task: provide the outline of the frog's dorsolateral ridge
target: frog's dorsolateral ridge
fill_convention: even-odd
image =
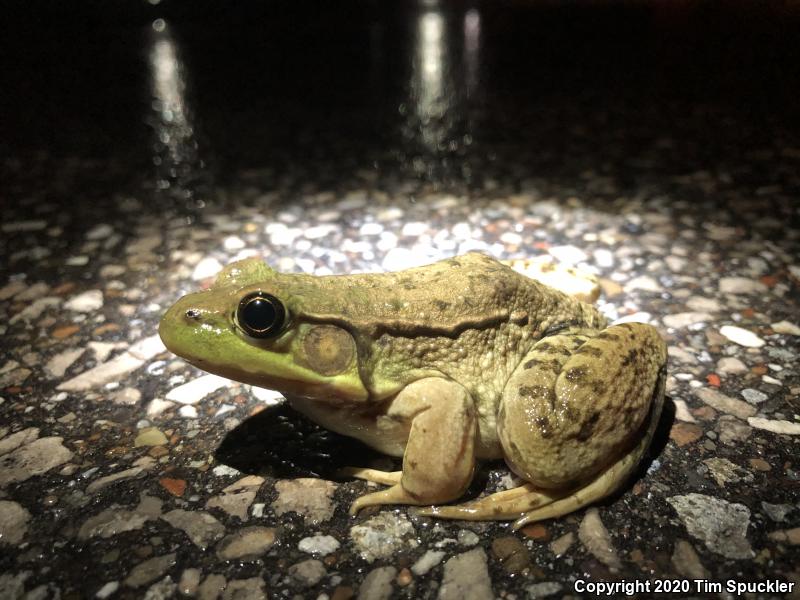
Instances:
[[[646,324],[628,323],[610,326],[595,308],[523,275],[488,256],[474,253],[395,273],[318,276],[278,273],[256,258],[237,261],[223,270],[209,290],[183,296],[163,317],[158,331],[167,347],[197,367],[239,381],[284,392],[292,406],[326,428],[356,438],[389,455],[403,457],[403,471],[387,472],[357,468],[347,469],[351,475],[391,486],[356,499],[350,513],[375,504],[425,505],[420,514],[457,519],[516,519],[515,526],[566,514],[615,492],[635,469],[652,439],[663,401],[666,348],[656,329]],[[440,506],[461,496],[471,482],[476,459],[502,457],[525,484],[460,505]]]

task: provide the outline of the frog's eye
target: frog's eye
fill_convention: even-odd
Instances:
[[[269,294],[258,291],[246,295],[239,303],[236,315],[236,319],[241,329],[248,335],[255,338],[266,338],[274,336],[280,333],[286,321],[286,310],[279,299]]]

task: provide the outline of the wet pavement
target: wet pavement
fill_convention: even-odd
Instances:
[[[183,9],[166,3],[123,8],[89,5],[75,11],[27,5],[4,23],[0,185],[3,207],[0,242],[0,598],[260,598],[531,598],[593,595],[580,582],[641,582],[638,597],[657,597],[657,581],[676,580],[680,597],[738,597],[710,583],[764,584],[747,597],[798,597],[800,529],[800,378],[796,367],[800,345],[800,165],[798,15],[778,3],[715,8],[693,3],[437,5],[242,5],[233,10],[210,2]],[[222,265],[257,253],[279,270],[320,274],[394,270],[474,250],[505,258],[547,257],[600,278],[600,309],[612,320],[644,321],[657,326],[669,345],[668,407],[648,461],[622,492],[594,508],[513,531],[507,523],[436,521],[393,506],[348,517],[348,504],[370,486],[334,477],[338,467],[354,463],[392,469],[399,464],[298,417],[274,393],[202,373],[166,351],[155,333],[159,317],[181,294],[209,285]],[[484,464],[468,495],[508,488],[513,482],[502,462]]]

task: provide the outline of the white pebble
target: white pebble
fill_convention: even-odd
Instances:
[[[640,276],[632,279],[625,284],[624,289],[627,292],[637,290],[656,292],[661,291],[661,286],[652,277],[646,276]]]
[[[697,296],[691,296],[686,302],[687,307],[693,311],[700,312],[718,312],[721,308],[720,304],[716,299]]]
[[[363,224],[359,229],[359,235],[379,235],[384,229],[383,225],[379,223],[374,222]]]
[[[742,361],[735,357],[722,357],[717,363],[717,370],[723,373],[734,374],[739,374],[747,372],[748,370],[746,366]]]
[[[424,575],[441,562],[446,553],[443,551],[437,551],[429,550],[424,554],[411,566],[411,571],[416,575],[420,576]]]
[[[225,414],[234,410],[235,410],[235,406],[230,404],[222,404],[217,410],[214,415],[215,418]]]
[[[674,272],[681,272],[684,268],[688,261],[684,258],[676,256],[670,255],[665,257],[665,261],[670,270]]]
[[[282,403],[284,399],[283,395],[279,392],[272,390],[255,386],[250,386],[251,394],[260,401],[268,405],[276,405]]]
[[[298,236],[302,234],[302,230],[298,228],[290,228],[282,223],[272,223],[265,228],[265,231],[269,234],[271,244],[279,246],[286,246],[291,245]]]
[[[381,221],[388,221],[401,219],[404,215],[404,211],[398,207],[391,207],[381,210],[376,216],[376,218]]]
[[[585,252],[574,246],[570,245],[563,245],[561,246],[554,246],[549,249],[550,254],[555,257],[558,262],[573,265],[580,262],[586,261],[588,257]]]
[[[189,405],[184,405],[179,409],[179,413],[182,417],[194,419],[198,417],[197,409],[193,406]]]
[[[336,231],[339,228],[335,225],[329,224],[324,224],[313,227],[307,229],[304,234],[305,238],[308,240],[320,239],[325,237]]]
[[[699,323],[706,322],[713,318],[710,314],[703,312],[685,312],[664,316],[662,320],[665,326],[675,329],[686,327]]]
[[[96,593],[95,596],[97,598],[103,600],[109,597],[116,592],[119,588],[119,581],[111,581],[102,586]]]
[[[457,540],[459,545],[467,547],[472,546],[479,543],[480,539],[477,534],[469,530],[461,529],[457,535]]]
[[[739,294],[762,293],[768,291],[768,287],[759,281],[742,277],[725,277],[720,279],[719,284],[719,288],[722,293],[733,294]]]
[[[504,232],[500,237],[500,241],[505,244],[512,245],[516,246],[522,244],[522,236],[514,232]]]
[[[771,324],[772,329],[777,333],[789,335],[800,336],[800,327],[793,323],[784,320],[779,322]]]
[[[146,413],[148,417],[154,417],[159,415],[174,405],[174,403],[163,399],[158,398],[154,398],[147,406]]]
[[[212,277],[219,273],[224,266],[215,258],[208,257],[201,260],[196,266],[192,274],[192,279],[197,281]]]
[[[65,260],[65,264],[68,266],[83,266],[87,265],[89,261],[89,257],[86,255],[79,255],[70,257]]]
[[[681,421],[692,423],[697,421],[690,412],[686,403],[684,400],[676,398],[673,402],[675,406],[675,418]]]
[[[246,244],[240,237],[236,236],[229,236],[224,239],[223,245],[226,250],[239,250],[244,248]]]
[[[198,378],[173,389],[166,395],[166,399],[184,404],[194,404],[219,389],[225,387],[230,384],[230,380],[214,375],[209,374]]]
[[[775,433],[793,435],[800,435],[800,423],[781,420],[774,420],[758,417],[749,417],[747,420],[749,425],[755,428],[761,429]]]
[[[768,396],[762,392],[758,390],[750,388],[745,388],[740,392],[747,402],[754,404],[762,403],[768,399]]]
[[[720,334],[732,341],[742,346],[758,348],[762,346],[766,343],[755,334],[749,331],[739,327],[726,325],[720,328]]]
[[[300,540],[298,544],[298,550],[311,554],[318,554],[324,556],[336,551],[340,546],[340,542],[330,535],[316,535],[311,537],[307,537]]]
[[[66,350],[52,357],[45,365],[45,370],[52,376],[58,378],[62,377],[70,366],[84,353],[85,349],[83,348]]]
[[[383,252],[387,251],[397,246],[398,239],[396,235],[390,232],[385,231],[380,235],[380,239],[376,245],[377,249]]]
[[[240,471],[232,467],[225,465],[220,465],[216,467],[211,471],[217,476],[235,476],[240,474]]]
[[[86,313],[95,311],[103,306],[103,293],[99,290],[89,290],[72,298],[64,304],[65,308],[73,311]]]
[[[86,238],[89,240],[97,240],[106,238],[111,235],[114,231],[113,227],[108,224],[103,223],[95,226],[86,233]]]
[[[614,257],[613,253],[609,250],[605,248],[597,248],[593,253],[595,262],[599,267],[604,268],[611,268],[614,264]]]
[[[451,233],[454,238],[462,240],[470,239],[472,236],[472,229],[468,223],[460,222],[462,223],[458,223],[451,228]]]
[[[294,249],[299,252],[306,252],[311,249],[313,245],[311,241],[307,239],[302,239],[295,242]]]

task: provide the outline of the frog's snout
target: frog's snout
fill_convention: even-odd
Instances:
[[[172,352],[180,356],[186,357],[187,350],[192,347],[191,340],[197,332],[197,328],[205,321],[202,306],[195,301],[194,294],[190,294],[180,299],[167,310],[159,324],[159,334],[165,346]]]

